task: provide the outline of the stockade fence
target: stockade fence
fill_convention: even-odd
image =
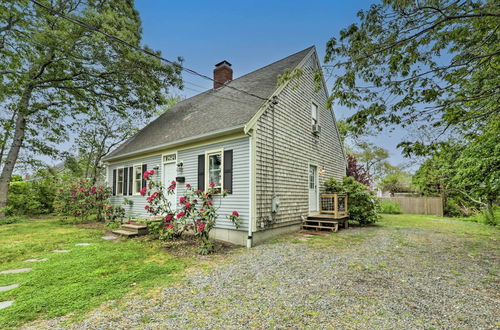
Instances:
[[[403,213],[412,214],[418,214],[429,215],[442,216],[444,215],[443,204],[443,199],[440,197],[379,197],[379,201],[386,201],[393,202],[399,205]]]

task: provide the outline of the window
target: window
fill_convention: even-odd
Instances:
[[[214,187],[220,191],[222,187],[222,176],[223,170],[222,151],[215,152],[207,153],[206,170],[207,175],[206,176],[208,181],[207,184],[207,188],[212,184],[214,184]]]
[[[122,195],[123,193],[124,173],[124,168],[119,168],[117,171],[117,193],[118,195]]]
[[[134,165],[133,178],[133,194],[136,195],[140,194],[140,193],[142,186],[142,164],[137,164],[139,165]]]
[[[316,104],[312,103],[311,110],[312,125],[314,125],[318,124],[318,106]]]

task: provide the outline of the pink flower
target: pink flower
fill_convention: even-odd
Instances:
[[[191,207],[192,206],[191,203],[190,204],[189,202],[185,204],[185,208],[189,210]]]
[[[167,221],[165,222],[170,222],[173,218],[173,214],[168,214],[165,219]]]
[[[110,212],[106,212],[105,214],[108,218],[110,216]]]
[[[198,226],[198,232],[204,231],[203,230],[205,227],[205,225],[206,224],[202,223]]]
[[[180,212],[175,216],[178,218],[179,219],[185,215],[185,213],[186,212],[182,211]]]
[[[106,209],[112,209],[114,207],[110,205],[106,207],[108,208]]]
[[[207,205],[211,205],[214,203],[211,201],[207,201]]]
[[[140,194],[143,196],[146,194],[147,188],[148,187],[144,187],[140,190]]]
[[[143,175],[143,176],[146,180],[148,178],[156,172],[153,170],[149,170],[151,171],[145,171]]]
[[[149,210],[150,206],[149,205],[145,205],[144,208],[145,210]]]
[[[96,187],[94,186],[92,186],[91,191],[93,194],[96,192]]]
[[[171,185],[176,185],[176,181],[174,179],[172,182],[171,180]]]
[[[197,189],[196,192],[196,194],[200,195],[202,192],[200,189]]]
[[[238,217],[239,215],[240,214],[236,211],[234,211],[233,210],[232,215]]]
[[[179,200],[180,204],[184,204],[186,200],[186,197],[185,196],[181,196]]]
[[[168,224],[167,228],[170,229],[174,227],[172,224]]]
[[[185,187],[186,189],[190,189],[191,187],[191,185],[190,184],[186,184]]]
[[[205,212],[205,210],[206,209],[202,208],[198,211],[201,213]]]
[[[211,188],[215,187],[215,184],[214,183],[210,183],[209,186],[209,187],[213,187]]]

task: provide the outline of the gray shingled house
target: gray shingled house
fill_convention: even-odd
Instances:
[[[211,183],[231,191],[230,195],[222,200],[217,226],[212,231],[215,238],[242,245],[253,245],[278,234],[299,230],[301,223],[301,217],[318,211],[320,194],[324,180],[330,177],[340,178],[345,175],[346,161],[334,114],[327,106],[327,87],[322,79],[320,89],[315,81],[315,72],[321,69],[315,47],[311,47],[233,80],[231,64],[226,61],[217,64],[214,70],[214,80],[224,85],[214,83],[214,88],[180,102],[141,130],[106,157],[107,179],[113,190],[112,203],[120,205],[125,197],[133,201],[132,211],[135,216],[148,217],[145,211],[146,199],[138,193],[143,185],[142,174],[145,170],[155,169],[155,179],[168,183],[178,178],[176,195],[180,197],[187,182],[196,188],[204,189]],[[299,68],[302,74],[284,84],[278,85],[278,77],[287,69]],[[244,224],[237,230],[225,215],[237,209]],[[240,90],[274,101],[266,102]],[[177,196],[171,196],[172,203],[177,201]]]

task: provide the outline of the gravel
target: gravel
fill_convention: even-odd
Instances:
[[[108,303],[90,313],[79,323],[68,326],[74,329],[110,329],[142,328],[149,329],[178,328],[370,328],[465,328],[484,329],[497,328],[500,320],[499,310],[498,249],[488,250],[481,242],[459,237],[413,229],[397,230],[386,228],[353,228],[321,239],[300,235],[278,243],[261,245],[248,251],[236,250],[225,261],[206,271],[196,271],[178,285],[166,288],[149,298],[133,294],[115,303]],[[30,324],[34,328],[67,328],[64,317]],[[341,243],[329,244],[333,240]]]

